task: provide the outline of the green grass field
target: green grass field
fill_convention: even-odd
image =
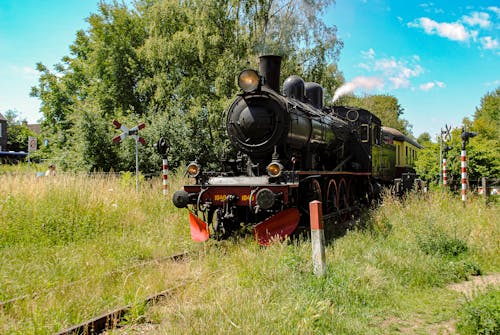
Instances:
[[[424,195],[413,194],[403,200],[386,197],[382,205],[368,213],[359,226],[331,242],[327,248],[327,275],[321,279],[312,274],[311,245],[307,239],[289,241],[262,248],[248,236],[227,241],[196,244],[190,241],[187,211],[176,209],[162,194],[160,179],[142,182],[140,193],[135,192],[135,182],[113,177],[95,177],[61,174],[53,178],[35,178],[34,171],[6,170],[0,176],[0,301],[24,297],[0,307],[0,334],[51,334],[125,304],[136,306],[128,319],[130,324],[147,329],[147,333],[170,334],[449,334],[456,333],[473,334],[478,328],[488,335],[498,331],[500,307],[498,283],[475,290],[471,298],[447,286],[452,283],[460,283],[478,274],[491,275],[500,273],[500,214],[498,202],[486,206],[481,199],[472,197],[464,209],[458,196],[442,192],[434,192]],[[143,307],[142,300],[152,293],[180,286],[173,295],[153,306]],[[191,261],[179,264],[162,261],[161,258],[181,251],[192,251]],[[175,179],[170,189],[179,189],[183,180]],[[133,327],[126,328],[111,333],[133,333]]]

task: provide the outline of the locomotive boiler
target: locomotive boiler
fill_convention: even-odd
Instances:
[[[280,76],[281,56],[261,56],[259,66],[259,72],[249,69],[242,71],[238,78],[238,84],[242,91],[234,100],[228,109],[226,122],[227,134],[235,153],[231,156],[222,157],[220,171],[207,171],[196,161],[188,164],[187,173],[195,181],[173,194],[173,202],[179,208],[188,208],[191,234],[194,241],[206,241],[209,237],[226,238],[235,231],[251,229],[260,244],[268,244],[274,237],[283,238],[308,225],[308,203],[313,200],[322,200],[324,217],[334,222],[352,214],[364,202],[375,196],[382,184],[394,180],[394,166],[390,167],[395,145],[381,142],[386,138],[379,119],[368,111],[356,108],[323,106],[323,89],[319,84],[306,82],[298,76],[291,76],[284,81],[282,94],[280,90]]]

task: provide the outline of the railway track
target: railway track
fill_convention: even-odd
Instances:
[[[55,334],[56,335],[81,335],[79,334],[90,335],[99,334],[107,330],[118,327],[121,321],[123,321],[125,316],[130,312],[133,306],[131,304],[126,306],[120,307],[110,311],[79,324],[65,329]],[[187,285],[188,281],[186,281],[174,287],[154,294],[146,298],[143,302],[145,306],[156,302],[164,298],[173,294],[177,290]],[[148,263],[163,261],[167,261],[180,262],[185,260],[189,255],[188,251],[183,253],[175,254],[170,256],[159,258],[133,266],[132,268],[140,266],[144,266],[144,263]],[[114,273],[118,272],[120,270],[111,272]],[[126,268],[130,269],[131,267]]]
[[[124,320],[125,315],[133,308],[130,304],[105,313],[92,319],[58,332],[54,335],[72,335],[81,334],[90,335],[99,334],[107,330],[119,327],[120,322]],[[185,282],[177,286],[152,295],[144,300],[144,305],[149,305],[173,294],[178,289],[187,285],[189,283]]]
[[[5,301],[0,301],[0,309],[11,305],[17,302],[28,299],[32,299],[38,296],[63,289],[66,289],[88,280],[88,278],[83,278],[60,286],[47,288],[40,291],[29,294],[22,295]],[[125,267],[121,269],[115,270],[109,272],[104,275],[105,277],[114,275],[118,273],[122,272],[147,265],[153,263],[168,261],[173,261],[178,262],[182,260],[187,257],[190,253],[185,252],[167,256],[153,259],[129,266]]]
[[[56,334],[98,334],[108,329],[114,328],[122,321],[124,316],[131,310],[132,306],[127,305],[105,313],[92,319],[75,326],[66,329]],[[45,289],[31,294],[27,294],[4,301],[0,301],[0,309],[5,308],[18,302],[25,300],[30,299],[53,292],[75,286],[89,279],[87,278],[68,283],[64,285]],[[108,272],[104,276],[111,276],[121,272],[127,271],[135,268],[147,266],[148,264],[166,262],[166,261],[181,262],[187,259],[191,255],[187,252],[183,252],[172,255],[153,259],[119,269]],[[187,282],[172,288],[159,292],[148,297],[143,301],[145,305],[153,303],[163,298],[172,294],[176,290],[181,287],[187,285]]]

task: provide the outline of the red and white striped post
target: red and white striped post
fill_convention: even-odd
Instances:
[[[466,201],[467,179],[467,175],[466,152],[466,146],[470,138],[477,136],[477,132],[469,132],[465,131],[465,127],[463,127],[461,136],[462,140],[461,156],[462,188],[461,192],[463,204],[465,207]]]
[[[166,196],[168,193],[168,159],[164,158],[162,161],[162,168],[163,186],[163,194]]]
[[[162,157],[162,170],[163,190],[163,194],[166,196],[168,193],[168,152],[170,148],[170,145],[167,139],[163,137],[161,137],[157,143],[156,146],[157,151]]]
[[[466,150],[461,150],[461,197],[464,204],[465,206],[466,199],[467,181],[467,177],[466,158]]]
[[[322,207],[322,203],[316,200],[309,203],[310,214],[311,238],[312,247],[313,271],[316,276],[325,276],[326,274],[325,240],[323,225]]]
[[[443,186],[446,187],[447,185],[447,164],[446,166],[447,161],[446,158],[443,158]]]

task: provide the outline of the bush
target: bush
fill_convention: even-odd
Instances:
[[[446,257],[456,257],[468,251],[468,247],[466,243],[458,238],[449,236],[446,232],[432,225],[426,233],[422,235],[417,237],[417,242],[420,249],[425,253],[431,255],[440,255]]]
[[[500,289],[496,289],[477,296],[465,304],[461,313],[461,317],[457,325],[457,331],[463,335],[476,334],[487,335],[500,333]]]

